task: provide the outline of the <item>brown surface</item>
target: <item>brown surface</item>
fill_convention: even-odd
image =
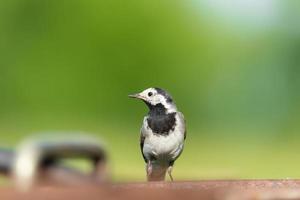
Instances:
[[[173,182],[141,183],[119,184],[92,186],[70,187],[43,187],[37,188],[25,193],[19,192],[11,188],[0,188],[0,199],[10,200],[13,199],[28,199],[32,200],[36,199],[41,200],[59,199],[76,200],[82,199],[86,200],[101,199],[113,199],[111,200],[125,199],[136,200],[134,199],[144,200],[153,199],[157,200],[164,199],[164,200],[169,199],[175,200],[180,199],[192,200],[207,199],[223,199],[234,200],[257,199],[271,200],[276,199],[300,199],[300,180],[238,180],[240,181],[229,180],[221,181],[209,181],[187,182]]]

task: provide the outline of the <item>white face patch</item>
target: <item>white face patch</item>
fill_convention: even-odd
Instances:
[[[167,111],[167,113],[175,112],[177,110],[176,105],[172,102],[167,102],[167,100],[162,94],[158,93],[156,89],[154,88],[149,88],[143,91],[139,94],[142,98],[150,104],[154,106],[158,104],[163,104]]]

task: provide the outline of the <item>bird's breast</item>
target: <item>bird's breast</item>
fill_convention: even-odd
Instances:
[[[144,119],[143,124],[141,131],[142,136],[145,138],[142,151],[144,156],[149,160],[155,160],[162,164],[164,162],[169,163],[169,161],[174,161],[179,156],[183,149],[184,143],[184,138],[185,126],[184,119],[179,116],[181,115],[175,114],[176,121],[175,119],[176,123],[172,129],[166,134],[160,134],[153,131],[151,127],[149,127],[148,123],[148,119],[147,115]]]

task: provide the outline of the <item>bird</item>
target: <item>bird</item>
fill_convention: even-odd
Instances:
[[[147,181],[164,181],[167,172],[172,182],[174,180],[172,174],[173,167],[174,163],[183,151],[186,137],[186,124],[184,116],[177,108],[172,96],[165,90],[157,87],[151,87],[139,93],[130,95],[128,97],[139,99],[145,103],[149,109],[148,114],[144,117],[140,134],[140,148],[146,165]]]

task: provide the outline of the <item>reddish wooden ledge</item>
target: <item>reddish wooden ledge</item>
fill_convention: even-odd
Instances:
[[[91,200],[98,199],[111,199],[115,200],[124,199],[133,200],[137,199],[142,200],[154,199],[157,200],[164,199],[180,200],[178,199],[195,200],[203,199],[228,200],[237,200],[260,199],[264,200],[283,199],[300,199],[300,180],[291,180],[288,179],[284,180],[212,180],[206,181],[172,182],[134,183],[122,183],[107,185],[82,186],[68,187],[57,186],[55,187],[39,187],[25,193],[19,192],[12,188],[4,187],[0,189],[0,199],[10,200],[11,199],[28,199],[32,200],[36,199],[41,200],[61,199],[74,200],[87,199]]]

